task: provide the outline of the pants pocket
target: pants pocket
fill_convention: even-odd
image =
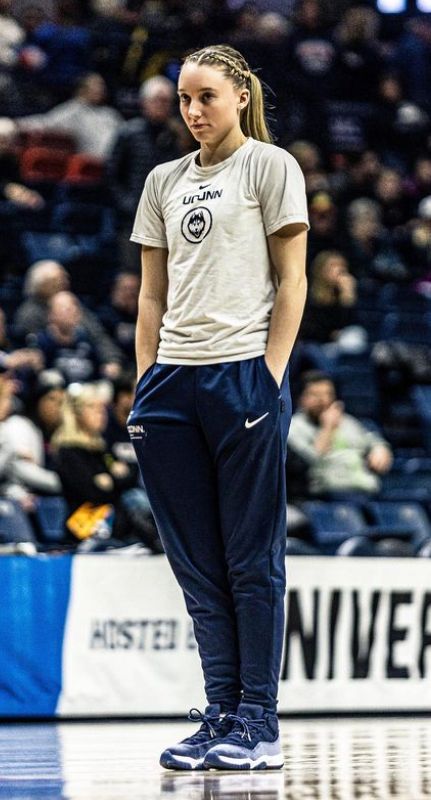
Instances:
[[[142,384],[147,376],[148,376],[153,369],[155,365],[156,362],[153,362],[142,374],[139,378],[136,385],[136,392],[141,388]]]
[[[286,366],[282,379],[281,386],[279,386],[275,378],[271,372],[266,362],[264,354],[258,358],[262,362],[263,371],[266,373],[268,381],[272,384],[273,389],[277,392],[277,396],[280,396],[281,391],[287,379],[289,372],[289,362]]]

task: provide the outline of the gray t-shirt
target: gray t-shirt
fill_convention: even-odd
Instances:
[[[308,223],[304,179],[296,160],[282,148],[250,138],[228,158],[214,166],[202,167],[196,164],[196,151],[180,159],[157,166],[148,176],[138,208],[131,240],[145,245],[168,249],[168,287],[167,310],[163,317],[157,359],[158,363],[195,365],[252,358],[264,354],[276,288],[276,277],[271,261],[266,237],[289,223]]]

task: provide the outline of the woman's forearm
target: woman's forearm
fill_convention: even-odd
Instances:
[[[149,366],[155,362],[160,338],[160,332],[163,316],[166,309],[164,303],[159,299],[141,295],[139,303],[139,309],[136,327],[136,343],[137,377],[139,378]]]
[[[286,280],[282,280],[277,291],[272,313],[265,356],[268,366],[280,385],[297,336],[304,308],[307,290],[307,282],[304,274],[294,282]]]

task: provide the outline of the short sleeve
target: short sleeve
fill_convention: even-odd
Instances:
[[[154,247],[167,248],[167,243],[165,227],[158,197],[156,182],[157,178],[156,170],[152,170],[147,177],[136,214],[132,233],[130,239],[134,242]]]
[[[304,223],[309,230],[305,185],[303,174],[295,158],[283,149],[273,145],[266,152],[262,153],[258,163],[256,175],[256,194],[261,206],[264,226],[267,237],[287,224]]]

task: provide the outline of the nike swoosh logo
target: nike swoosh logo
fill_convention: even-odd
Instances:
[[[256,425],[257,424],[267,416],[269,415],[269,412],[267,412],[260,417],[252,421],[248,421],[248,417],[245,422],[245,426],[246,428],[250,428]]]
[[[210,182],[209,184],[201,185],[199,185],[199,190],[202,190],[206,188],[212,184]]]

